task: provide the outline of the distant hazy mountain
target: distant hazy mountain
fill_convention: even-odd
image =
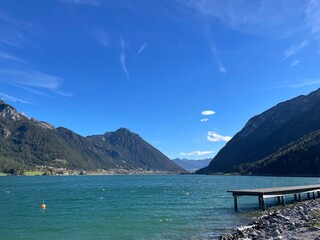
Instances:
[[[273,154],[275,154],[282,148],[293,142],[297,141],[307,135],[320,129],[320,89],[306,96],[302,95],[290,100],[281,103],[257,116],[251,118],[241,131],[236,134],[219,152],[208,167],[198,170],[197,173],[204,174],[212,174],[216,172],[235,172],[239,171],[239,166],[243,164],[250,164],[264,159]],[[296,167],[298,170],[303,161],[302,158]],[[307,175],[311,172],[303,172],[301,167],[301,175]],[[268,173],[262,170],[258,173]],[[295,170],[284,173],[289,174]],[[251,173],[255,174],[254,169]],[[275,167],[281,165],[272,165]]]
[[[172,160],[173,162],[181,167],[186,170],[190,172],[194,172],[199,169],[204,167],[208,166],[210,162],[212,159],[209,158],[201,160],[198,160],[182,159],[177,158]]]
[[[100,169],[114,169],[121,168],[131,170],[139,169],[148,170],[156,170],[178,172],[184,170],[175,164],[163,154],[146,142],[136,134],[127,129],[122,128],[114,132],[111,132],[96,136],[84,137],[77,134],[68,129],[62,127],[54,128],[51,124],[33,119],[30,119],[23,114],[17,112],[12,106],[0,101],[0,171],[17,171],[38,165],[43,165],[57,167],[63,167],[71,169],[91,170]]]

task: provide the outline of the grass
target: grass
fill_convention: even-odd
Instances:
[[[0,176],[7,176],[7,174],[2,172],[0,172]]]
[[[44,172],[40,171],[28,171],[23,173],[25,174],[23,175],[28,176],[40,176],[44,174]]]

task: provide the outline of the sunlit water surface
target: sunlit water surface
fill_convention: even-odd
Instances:
[[[249,223],[253,213],[259,211],[256,197],[242,197],[238,199],[240,211],[234,212],[232,195],[226,191],[232,189],[318,184],[320,183],[320,178],[287,178],[265,177],[221,176],[176,175],[117,175],[115,176],[78,176],[0,177],[0,239],[204,239],[215,238],[222,234],[229,232],[232,228]],[[43,210],[39,207],[44,199],[47,208]],[[274,199],[267,202],[269,206],[274,205]]]

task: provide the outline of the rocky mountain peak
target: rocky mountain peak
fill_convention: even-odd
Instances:
[[[5,118],[7,118],[14,121],[21,120],[22,116],[22,115],[17,112],[16,109],[11,106],[6,104],[1,100],[0,101],[0,117]]]
[[[130,130],[126,128],[120,127],[122,128],[117,129],[114,133],[119,134],[132,134],[134,133]]]
[[[47,122],[36,120],[38,119],[32,118],[30,120],[35,123],[39,126],[45,129],[51,129],[51,130],[55,129],[53,125]]]

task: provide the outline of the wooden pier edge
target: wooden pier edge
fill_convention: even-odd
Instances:
[[[229,190],[226,192],[231,192],[233,196],[234,200],[234,207],[237,212],[238,208],[238,197],[243,196],[258,196],[259,206],[264,210],[266,210],[266,204],[265,199],[270,198],[277,198],[279,204],[281,203],[285,207],[285,195],[294,195],[294,200],[302,202],[302,194],[307,194],[309,200],[312,192],[312,198],[316,200],[316,192],[320,199],[320,185],[307,185],[303,186],[294,186],[287,187],[265,188],[250,189],[238,190]]]

